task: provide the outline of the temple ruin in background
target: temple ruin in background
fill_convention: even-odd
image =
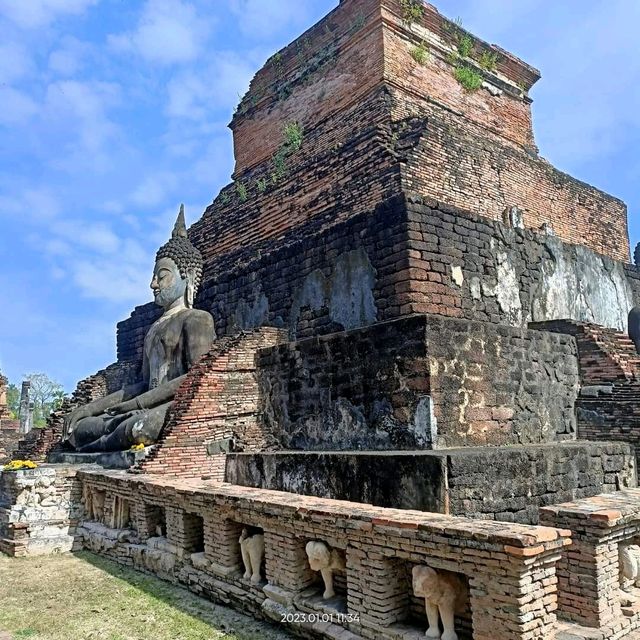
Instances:
[[[7,391],[9,383],[7,378],[0,374],[0,465],[11,460],[13,452],[17,449],[19,438],[21,437],[20,428],[20,421],[15,419],[11,414],[8,406]]]

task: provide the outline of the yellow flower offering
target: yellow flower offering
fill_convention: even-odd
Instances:
[[[1,469],[4,471],[15,471],[29,469],[34,469],[38,467],[37,464],[29,460],[13,460],[6,465]]]
[[[133,451],[139,451],[144,449],[146,445],[142,444],[137,444],[133,446],[132,446],[130,450]]]

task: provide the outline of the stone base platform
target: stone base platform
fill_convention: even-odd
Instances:
[[[13,556],[23,556],[46,555],[79,549],[76,537],[76,529],[82,510],[82,489],[76,475],[80,469],[88,469],[92,466],[59,467],[52,465],[44,465],[32,470],[0,472],[0,552]]]
[[[49,457],[49,462],[53,464],[78,465],[94,464],[106,469],[127,469],[144,460],[156,447],[152,446],[139,451],[129,450],[125,451],[98,453],[54,452]]]
[[[476,518],[536,524],[540,507],[636,486],[635,458],[627,444],[579,441],[540,445],[451,449],[430,451],[316,452],[287,451],[253,454],[228,454],[226,465],[226,481],[232,484],[370,504],[377,506],[444,513]]]
[[[563,622],[559,622],[557,634],[555,635],[553,640],[610,640],[611,636],[607,630],[600,630],[582,626],[575,624]],[[623,636],[624,640],[640,640],[640,630],[632,631]]]

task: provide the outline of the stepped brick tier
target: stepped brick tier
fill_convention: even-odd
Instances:
[[[523,327],[530,321],[570,318],[625,329],[628,313],[640,296],[640,276],[635,267],[613,261],[584,247],[567,244],[547,233],[516,228],[428,199],[401,195],[387,199],[371,211],[352,216],[344,222],[336,222],[336,211],[329,212],[330,227],[313,220],[303,229],[292,230],[258,250],[254,247],[220,257],[217,269],[206,277],[197,305],[212,312],[219,335],[266,324],[285,327],[293,339],[367,325],[413,313],[428,313]],[[129,319],[118,325],[118,360],[130,367],[141,358],[142,342],[155,312],[146,306],[137,309]]]
[[[231,453],[227,458],[227,481],[238,485],[284,491],[321,497],[371,503],[378,506],[411,509],[507,522],[537,523],[539,507],[634,486],[636,482],[635,457],[627,444],[602,443],[579,442],[497,448],[492,447],[449,449],[427,452],[317,452]]]
[[[573,336],[576,340],[582,384],[576,404],[577,425],[579,437],[595,441],[600,440],[628,442],[633,446],[637,457],[640,453],[640,364],[640,358],[633,343],[627,335],[614,330],[588,324],[564,321],[563,322],[535,323],[533,327]]]
[[[153,281],[165,259],[177,285],[153,290],[170,323],[174,301],[184,306],[184,317],[206,319],[206,346],[183,368],[184,341],[167,355],[160,307],[142,304],[117,327],[117,362],[83,381],[47,426],[21,440],[16,457],[111,464],[103,454],[68,453],[77,434],[109,433],[113,397],[125,416],[139,398],[162,395],[161,404],[135,405],[140,411],[164,409],[151,448],[116,452],[118,461],[136,460],[128,472],[59,464],[22,472],[3,472],[0,481],[0,549],[15,555],[70,549],[79,545],[264,618],[283,621],[304,637],[418,639],[440,619],[446,640],[611,640],[636,638],[640,576],[640,497],[637,476],[640,359],[626,333],[630,310],[640,305],[640,269],[631,265],[625,204],[558,171],[538,155],[532,129],[529,90],[540,77],[536,69],[496,46],[485,43],[417,0],[341,0],[335,10],[264,64],[231,121],[236,164],[233,178],[187,232],[182,211],[170,242],[159,251]],[[148,375],[150,355],[159,373],[170,360],[181,370],[164,381]],[[136,413],[123,417],[123,437],[132,442]],[[459,83],[460,68],[476,80],[476,91]],[[193,334],[187,321],[171,337]]]

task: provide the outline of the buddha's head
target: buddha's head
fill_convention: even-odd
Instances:
[[[201,280],[203,267],[203,259],[201,254],[192,244],[188,238],[186,228],[184,214],[184,205],[181,205],[171,238],[157,253],[151,287],[154,293],[154,302],[166,310],[183,304],[187,308],[192,308],[195,296]]]

